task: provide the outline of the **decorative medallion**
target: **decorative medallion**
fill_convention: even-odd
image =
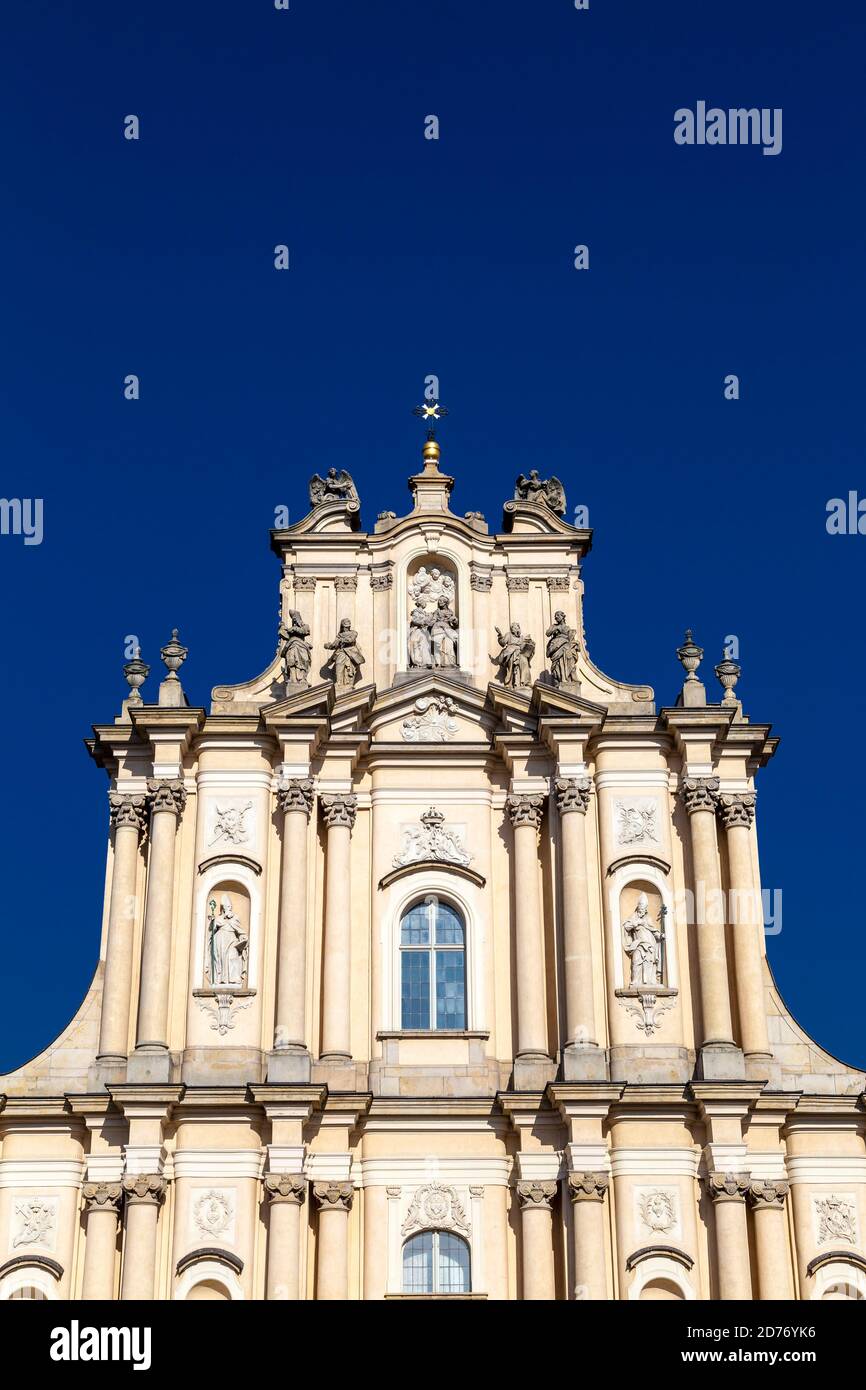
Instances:
[[[406,1236],[417,1230],[433,1228],[452,1230],[466,1237],[470,1232],[470,1225],[460,1198],[454,1186],[432,1182],[416,1190],[407,1215],[402,1226],[402,1234]]]
[[[198,1197],[193,1206],[193,1225],[202,1236],[214,1238],[221,1237],[231,1239],[230,1229],[233,1225],[234,1215],[233,1192],[221,1189],[207,1189]]]
[[[415,714],[405,719],[402,724],[401,735],[403,740],[409,742],[432,743],[446,742],[454,739],[458,731],[458,723],[455,717],[457,710],[454,700],[450,697],[435,695],[428,697],[419,697],[414,703]]]
[[[247,817],[254,803],[250,800],[242,804],[239,800],[226,801],[215,803],[210,813],[208,848],[215,846],[223,848],[250,844],[253,837],[252,827],[248,824]]]

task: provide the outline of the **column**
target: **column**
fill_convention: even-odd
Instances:
[[[319,1211],[318,1224],[316,1298],[320,1301],[342,1301],[348,1299],[348,1225],[353,1196],[352,1182],[320,1182],[314,1184],[313,1193]]]
[[[167,1183],[161,1175],[126,1175],[121,1182],[125,1199],[125,1233],[122,1264],[121,1300],[153,1300],[156,1268],[158,1221],[159,1206],[165,1195]]]
[[[278,788],[277,801],[283,816],[283,835],[280,886],[279,927],[274,1044],[275,1052],[307,1053],[305,1008],[306,984],[307,894],[307,855],[308,823],[313,801],[314,785],[311,779],[292,779]]]
[[[591,925],[587,877],[585,818],[589,802],[591,782],[588,777],[556,780],[555,787],[561,831],[561,871],[563,939],[566,1009],[564,1048],[570,1053],[581,1047],[598,1048],[594,1009]],[[568,1077],[568,1057],[564,1056]]]
[[[568,1187],[573,1210],[574,1274],[574,1298],[578,1300],[604,1300],[607,1296],[607,1284],[605,1255],[606,1237],[604,1217],[604,1201],[609,1185],[608,1175],[598,1172],[568,1174]]]
[[[513,827],[514,849],[514,902],[516,949],[517,1022],[518,1028],[516,1056],[532,1059],[548,1059],[545,999],[544,946],[538,884],[538,834],[544,810],[544,797],[540,795],[513,794],[508,797],[506,806]]]
[[[719,1298],[724,1301],[752,1299],[752,1289],[745,1199],[751,1183],[748,1174],[728,1172],[708,1174],[708,1192],[714,1204]]]
[[[732,928],[734,951],[734,970],[741,1043],[745,1054],[769,1061],[771,1056],[768,1037],[764,991],[761,940],[763,921],[760,890],[755,884],[751,850],[751,827],[754,820],[756,795],[751,794],[720,794],[717,811],[725,830],[728,855],[730,898],[729,920]]]
[[[86,1217],[86,1234],[84,1272],[82,1295],[83,1300],[111,1301],[115,1296],[115,1263],[118,1223],[122,1193],[120,1183],[85,1183],[83,1189]]]
[[[111,824],[114,828],[114,852],[108,923],[99,1042],[97,1060],[106,1063],[123,1063],[127,1056],[133,961],[132,957],[139,842],[146,823],[146,798],[142,795],[125,795],[113,792],[109,794]]]
[[[733,1041],[725,941],[725,922],[716,836],[715,814],[719,777],[687,777],[679,790],[690,819],[695,901],[695,921],[703,1028],[702,1044],[733,1046]]]
[[[181,780],[165,781],[150,780],[148,784],[151,806],[150,842],[136,1049],[168,1053],[168,995],[171,949],[176,832],[178,820],[187,799]]]
[[[300,1296],[300,1216],[307,1185],[302,1174],[268,1174],[264,1181],[265,1194],[269,1202],[269,1221],[267,1251],[267,1300],[298,1300]]]
[[[555,1283],[552,1206],[557,1192],[557,1183],[553,1181],[519,1181],[516,1186],[521,1210],[522,1252],[522,1295],[524,1300],[555,1300]]]
[[[323,961],[322,1039],[321,1058],[351,1059],[350,1015],[351,993],[351,891],[350,840],[356,814],[357,797],[346,794],[329,794],[319,798],[327,831],[326,858],[326,888]]]
[[[781,1301],[793,1299],[791,1266],[785,1209],[789,1186],[786,1181],[755,1181],[750,1185],[748,1196],[753,1214],[759,1296],[761,1301]]]

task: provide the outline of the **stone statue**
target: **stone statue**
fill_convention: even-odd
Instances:
[[[577,679],[577,661],[579,646],[576,631],[567,626],[565,612],[557,611],[554,616],[554,623],[545,634],[548,639],[546,652],[550,665],[551,675],[556,685],[567,683],[575,683]]]
[[[555,476],[546,481],[540,478],[537,470],[532,469],[527,479],[522,473],[516,480],[514,498],[546,505],[559,516],[564,515],[566,508],[565,492],[561,483]]]
[[[359,502],[359,496],[351,475],[345,470],[338,471],[333,467],[328,470],[327,476],[323,479],[318,474],[314,474],[309,483],[309,496],[311,507],[315,507],[330,501]]]
[[[412,611],[409,621],[408,654],[410,668],[431,668],[433,663],[431,629],[434,616],[418,603]]]
[[[513,622],[505,636],[497,626],[496,630],[500,653],[491,656],[491,660],[499,669],[498,678],[503,685],[513,688],[529,687],[532,683],[530,662],[535,652],[535,644],[532,638],[522,634],[519,623]]]
[[[435,567],[428,572],[423,565],[409,583],[409,594],[414,601],[421,604],[438,603],[441,597],[453,602],[455,595],[455,582],[453,576]]]
[[[630,958],[631,972],[630,987],[635,988],[663,984],[661,962],[662,931],[650,922],[648,896],[642,892],[639,897],[632,916],[623,923],[624,950]]]
[[[248,945],[248,938],[234,909],[230,895],[226,893],[221,896],[219,913],[216,900],[212,898],[208,905],[209,909],[207,947],[207,974],[212,987],[239,987],[243,985]]]
[[[432,663],[434,667],[445,668],[454,668],[458,667],[457,650],[457,634],[458,622],[447,597],[442,597],[438,601],[436,610],[433,614],[430,629],[432,652]]]
[[[326,649],[335,653],[328,663],[334,667],[334,685],[339,690],[351,689],[365,659],[357,644],[357,632],[351,628],[351,619],[342,618],[335,640],[324,644]]]
[[[310,628],[303,620],[299,612],[291,609],[289,626],[280,623],[278,653],[282,661],[284,679],[287,686],[296,685],[306,686],[311,662],[311,646],[305,639],[309,636]]]

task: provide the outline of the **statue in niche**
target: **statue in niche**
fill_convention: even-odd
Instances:
[[[662,950],[663,934],[661,928],[654,925],[650,919],[647,893],[641,892],[632,915],[622,925],[624,949],[630,960],[631,971],[630,988],[662,985]]]
[[[360,499],[352,477],[346,470],[338,470],[332,466],[324,479],[315,473],[309,482],[309,492],[310,506],[314,508],[327,502],[338,501],[358,503]]]
[[[335,640],[324,644],[326,649],[334,652],[328,663],[334,667],[334,685],[339,690],[351,689],[365,659],[357,644],[357,632],[351,628],[351,619],[342,618]]]
[[[550,663],[550,671],[555,684],[572,683],[577,682],[577,662],[579,647],[576,630],[567,626],[565,612],[557,611],[554,616],[554,623],[546,632],[547,641],[546,654]]]
[[[410,616],[409,623],[408,652],[410,668],[431,668],[433,663],[431,629],[434,616],[417,603]]]
[[[303,620],[299,612],[291,610],[289,615],[290,621],[288,625],[280,624],[278,653],[282,661],[283,674],[286,685],[306,685],[311,662],[311,645],[306,641],[311,629]]]
[[[458,622],[447,597],[440,597],[430,625],[430,634],[432,653],[432,666],[440,668],[454,668],[458,667],[457,650],[457,635]]]
[[[218,911],[216,899],[210,899],[207,932],[207,962],[206,969],[209,982],[213,987],[243,987],[249,939],[235,910],[229,893],[223,893]]]
[[[540,478],[537,470],[533,469],[527,478],[522,474],[516,479],[514,498],[548,506],[555,514],[564,515],[566,508],[565,493],[561,482],[555,477],[545,480]]]
[[[510,625],[508,632],[505,636],[497,626],[496,630],[500,653],[491,656],[491,661],[498,666],[498,678],[503,685],[512,688],[522,688],[531,686],[532,682],[530,662],[535,652],[535,644],[532,638],[522,633],[519,623],[515,622]]]
[[[455,582],[453,576],[435,567],[428,572],[422,565],[411,581],[409,587],[410,597],[419,605],[436,604],[443,598],[451,602],[455,599]]]

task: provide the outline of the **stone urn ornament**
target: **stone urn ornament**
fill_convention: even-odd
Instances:
[[[188,655],[188,649],[180,642],[177,629],[173,629],[170,641],[160,649],[160,655],[169,672],[167,679],[175,681],[179,680],[177,673]]]
[[[143,703],[140,689],[149,674],[150,668],[138,655],[124,665],[123,672],[131,692],[128,698],[128,703],[139,705]]]
[[[725,691],[721,702],[726,705],[739,703],[733,690],[741,674],[741,666],[731,658],[725,658],[714,667],[715,675]]]
[[[704,655],[704,651],[693,641],[692,629],[686,630],[684,643],[677,650],[677,656],[687,673],[686,680],[691,682],[698,679],[695,673]]]

